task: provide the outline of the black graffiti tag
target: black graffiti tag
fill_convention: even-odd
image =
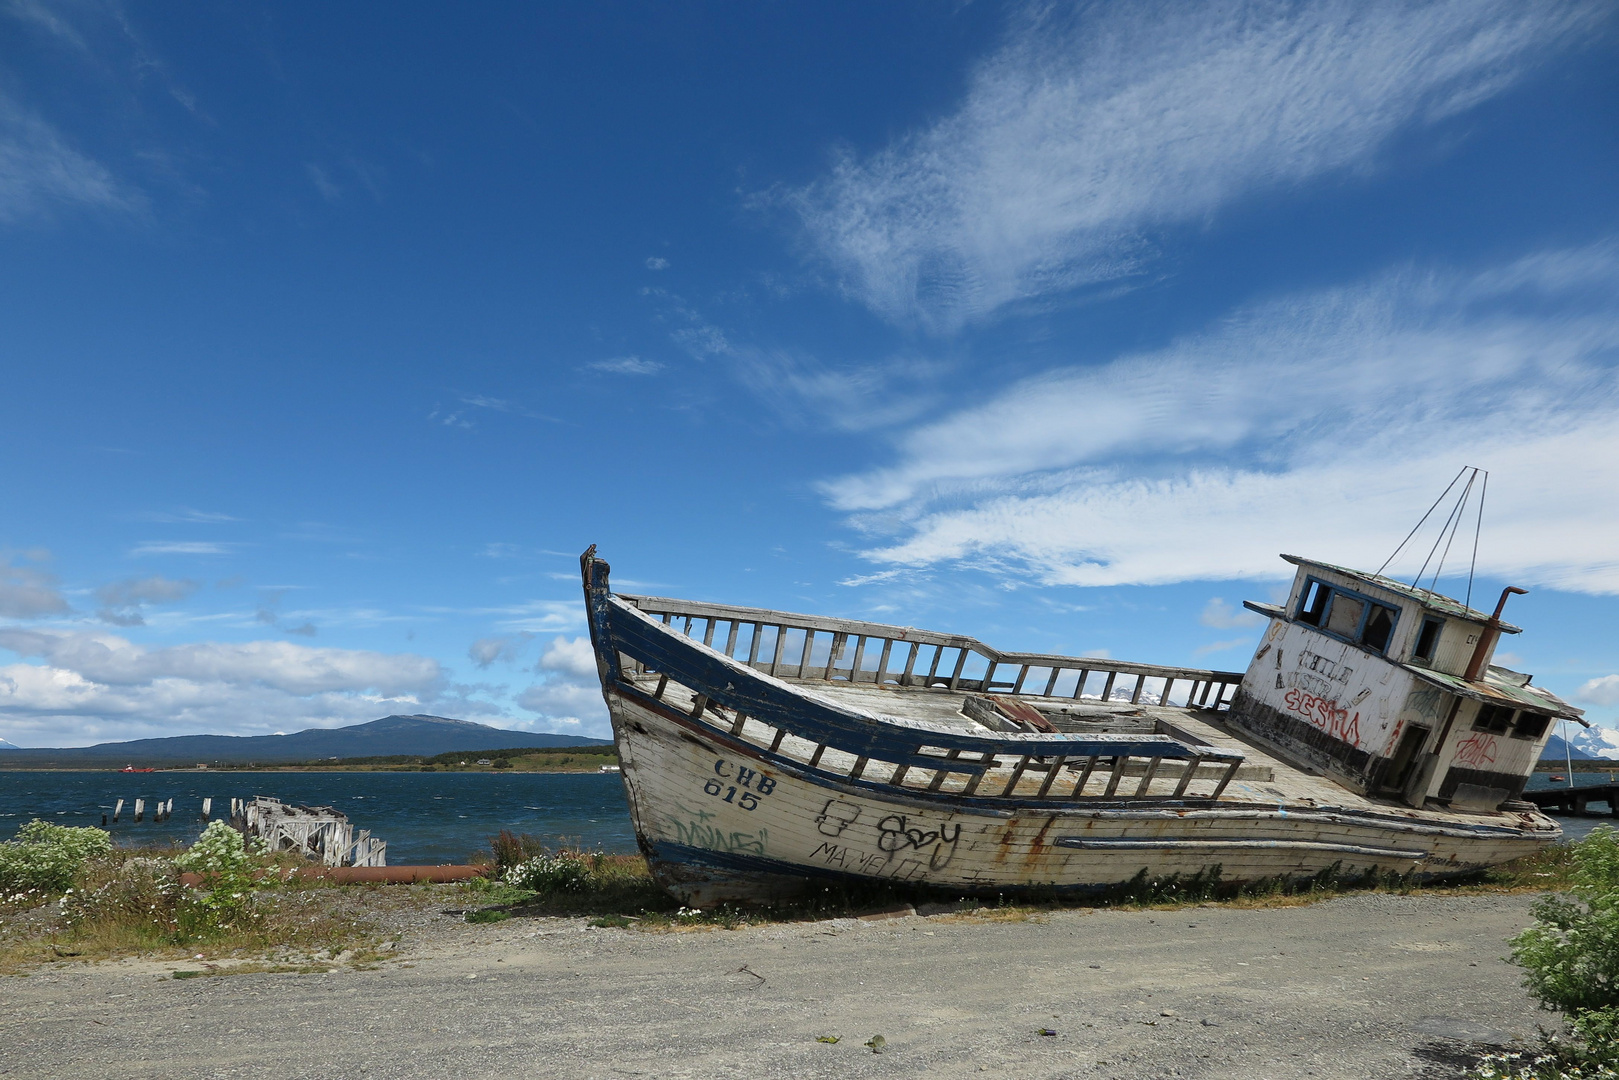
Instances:
[[[902,815],[889,815],[878,823],[878,848],[891,853],[908,847],[920,849],[929,844],[939,844],[929,861],[935,870],[951,862],[962,826],[945,824],[932,831],[909,826],[906,817]]]
[[[837,837],[860,816],[861,809],[859,805],[846,803],[836,799],[828,799],[821,813],[814,819],[820,834],[831,837]]]

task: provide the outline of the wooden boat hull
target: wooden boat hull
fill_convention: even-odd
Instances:
[[[1477,813],[1412,808],[1356,794],[1245,741],[1220,720],[1241,674],[1052,656],[1001,653],[970,639],[893,626],[611,594],[607,568],[590,551],[581,559],[591,634],[638,840],[658,882],[689,904],[780,901],[828,881],[855,880],[923,886],[958,895],[1063,894],[1103,890],[1136,880],[1216,875],[1232,884],[1336,874],[1454,875],[1526,855],[1561,836],[1556,823],[1530,808]],[[1172,705],[1171,689],[1185,685],[1185,705]],[[1003,664],[1017,670],[1010,682],[996,679]],[[1099,668],[1099,694],[1085,691]]]
[[[723,902],[769,903],[789,900],[822,883],[859,879],[929,887],[962,895],[1056,895],[1107,890],[1143,875],[1150,879],[1218,873],[1224,883],[1376,872],[1438,876],[1461,873],[1529,854],[1557,836],[1538,815],[1523,815],[1525,828],[1504,827],[1498,818],[1467,828],[1350,811],[1255,805],[1220,805],[1202,808],[1029,806],[988,809],[946,805],[935,799],[875,796],[867,786],[840,783],[693,721],[680,712],[609,691],[608,700],[636,834],[657,882],[690,905],[704,907]]]

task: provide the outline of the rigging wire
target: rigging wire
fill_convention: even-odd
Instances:
[[[1473,549],[1468,578],[1467,590],[1464,605],[1470,607],[1470,600],[1476,566],[1484,503],[1487,495],[1488,475],[1486,470],[1483,475],[1480,498],[1478,508]]]
[[[1411,588],[1415,589],[1420,587],[1420,581],[1437,553],[1441,543],[1445,540],[1447,530],[1454,531],[1454,525],[1464,504],[1478,470],[1472,469],[1473,474],[1442,525],[1430,552],[1412,582]],[[1465,466],[1461,473],[1466,473],[1470,470]]]
[[[1459,527],[1461,521],[1464,517],[1464,511],[1472,489],[1478,478],[1479,470],[1475,469],[1462,493],[1453,516],[1453,522],[1450,528],[1450,536],[1446,543],[1428,590],[1431,594],[1436,590],[1437,582]]]
[[[1432,513],[1441,503],[1467,470],[1465,465],[1457,474],[1446,488],[1407,536],[1378,570],[1376,574],[1380,575],[1400,553],[1406,545],[1417,533]]]

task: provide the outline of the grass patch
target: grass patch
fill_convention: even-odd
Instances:
[[[300,962],[313,956],[361,958],[372,955],[383,939],[353,896],[319,881],[278,883],[279,875],[270,875],[268,887],[255,888],[224,912],[207,905],[208,893],[180,886],[170,849],[146,850],[118,849],[84,863],[71,890],[10,898],[0,909],[0,974],[16,974],[39,964],[67,959],[94,961],[131,956],[187,960],[200,951],[217,958],[267,957],[272,954],[296,954]]]

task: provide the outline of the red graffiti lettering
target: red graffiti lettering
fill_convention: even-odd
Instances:
[[[1312,725],[1334,737],[1358,747],[1360,735],[1358,728],[1359,714],[1355,712],[1352,717],[1347,709],[1340,708],[1336,700],[1325,699],[1295,688],[1288,691],[1284,698],[1287,708],[1301,716]]]
[[[1457,745],[1455,760],[1469,766],[1475,767],[1495,762],[1497,746],[1495,737],[1481,733],[1475,733]]]

